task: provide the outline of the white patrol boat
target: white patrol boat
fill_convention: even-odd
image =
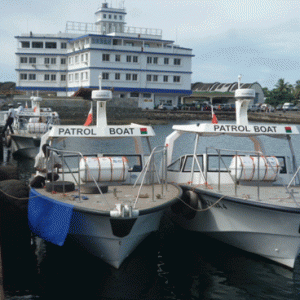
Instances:
[[[40,104],[43,98],[39,97],[31,96],[31,108],[15,109],[15,116],[14,121],[12,125],[14,131],[13,135],[8,128],[5,134],[5,144],[7,147],[11,147],[11,152],[14,157],[18,156],[29,158],[34,158],[37,154],[39,150],[41,138],[54,124],[59,124],[60,122],[59,116],[57,112],[51,110],[51,108],[41,108]]]
[[[123,125],[108,125],[106,115],[106,101],[112,98],[111,91],[101,90],[101,80],[99,80],[99,91],[92,91],[92,99],[97,101],[97,122],[95,126],[55,126],[43,136],[41,145],[47,142],[51,146],[50,151],[61,155],[62,165],[59,181],[46,182],[46,188],[31,188],[28,212],[30,226],[32,231],[45,240],[62,246],[67,236],[88,252],[100,258],[115,268],[119,268],[122,263],[143,240],[153,232],[158,230],[161,219],[166,209],[177,202],[181,196],[182,192],[181,188],[173,184],[168,184],[166,176],[166,150],[164,146],[151,149],[150,138],[155,135],[151,126],[142,126],[137,124]],[[81,151],[73,150],[77,145]]]
[[[173,132],[167,137],[165,142],[168,150],[168,178],[182,187],[183,193],[182,202],[173,206],[169,213],[174,221],[184,228],[192,231],[204,233],[219,240],[249,252],[254,253],[289,267],[293,269],[295,260],[299,253],[300,245],[300,204],[299,169],[291,141],[291,136],[300,134],[295,126],[257,124],[253,125],[248,123],[247,110],[249,102],[255,97],[255,91],[250,89],[240,89],[240,76],[239,86],[235,93],[236,101],[236,124],[202,123],[191,125],[183,125],[173,126]],[[186,134],[195,134],[195,142],[190,153],[182,156],[172,161],[172,152]],[[279,149],[290,149],[290,156],[272,156],[275,149],[270,149],[262,142],[263,136],[276,138]],[[217,139],[223,136],[234,137],[233,150],[221,149]],[[206,137],[213,137],[217,147],[207,147],[200,142]],[[240,148],[244,149],[245,137],[250,139],[253,143],[253,148],[246,151],[237,148],[240,141]],[[199,152],[197,147],[202,145],[205,151]]]

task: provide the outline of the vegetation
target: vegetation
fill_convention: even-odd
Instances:
[[[266,98],[265,103],[269,104],[275,107],[286,102],[288,102],[296,104],[300,99],[300,80],[296,81],[296,85],[293,85],[281,78],[282,79],[279,79],[274,89],[270,91],[266,88],[263,88],[264,94]]]

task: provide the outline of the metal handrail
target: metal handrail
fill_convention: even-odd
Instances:
[[[50,147],[46,147],[50,150],[50,154],[51,156],[51,151],[58,153],[56,154],[61,154],[63,166],[62,164],[62,176],[64,177],[65,174],[64,169],[64,162],[73,177],[78,186],[78,194],[79,198],[78,200],[80,203],[81,199],[81,194],[80,187],[81,189],[80,178],[80,159],[83,159],[86,167],[89,172],[90,177],[91,177],[100,193],[104,198],[108,206],[110,205],[106,199],[106,198],[102,192],[102,191],[94,177],[89,167],[84,158],[84,156],[81,152],[75,151],[57,149]],[[77,182],[74,173],[71,169],[67,163],[64,158],[64,154],[72,154],[78,157],[78,180]],[[63,189],[65,188],[64,184],[64,180],[63,183]],[[53,166],[52,168],[52,174],[53,172]],[[53,160],[52,162],[52,167],[53,165]]]
[[[248,151],[240,150],[224,149],[220,149],[213,147],[206,147],[206,158],[208,157],[208,153],[207,150],[210,149],[215,150],[217,153],[220,161],[220,157],[225,168],[231,178],[235,184],[235,196],[237,193],[237,182],[236,177],[234,181],[228,167],[222,158],[221,153],[221,151],[228,152],[235,152],[235,155],[237,159],[238,153],[251,154],[251,153],[257,155],[258,159],[258,179],[260,174],[259,175],[260,167],[259,165],[260,161],[260,157],[264,154],[260,151]],[[294,201],[297,206],[300,207],[294,196],[293,191],[289,189],[292,182],[300,170],[300,166],[296,171],[293,177],[288,185],[283,184],[282,182],[281,183],[288,193]],[[218,175],[219,180],[218,185],[220,191],[220,175],[221,169],[219,166]],[[259,180],[257,181],[258,195],[258,200],[260,199],[259,184]],[[235,178],[237,175],[237,162],[236,160],[235,169],[236,167],[235,174]],[[267,161],[268,164],[275,173],[274,167]],[[278,178],[281,181],[282,181],[282,179],[279,175]],[[206,168],[208,172],[208,166]],[[219,160],[219,164],[220,166],[220,162]]]
[[[167,192],[167,148],[164,146],[157,146],[152,150],[147,162],[145,164],[143,169],[137,178],[133,186],[134,187],[136,187],[137,183],[142,176],[142,178],[141,183],[133,206],[134,209],[136,205],[143,185],[146,177],[147,172],[151,171],[151,179],[150,184],[152,184],[152,201],[156,201],[154,199],[154,176],[155,174],[157,178],[160,185],[161,183],[162,189],[162,197],[164,193],[164,184]],[[162,178],[160,179],[157,171],[155,165],[155,154],[160,154],[158,153],[162,153],[162,157],[161,161],[162,167]]]

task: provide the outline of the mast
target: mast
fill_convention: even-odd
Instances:
[[[97,107],[96,122],[96,126],[99,127],[106,127],[107,125],[106,106],[106,101],[108,101],[112,99],[112,92],[109,90],[101,90],[102,82],[101,83],[102,77],[103,76],[99,75],[99,90],[92,91],[92,99],[93,101],[97,101]]]
[[[255,90],[251,89],[241,89],[241,75],[239,75],[238,78],[238,88],[235,92],[236,104],[236,124],[239,125],[248,125],[248,116],[247,112],[248,110],[248,106],[251,100],[255,99]]]

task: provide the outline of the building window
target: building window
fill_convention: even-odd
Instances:
[[[20,73],[20,80],[27,80],[27,74],[25,73]]]
[[[66,75],[61,75],[61,81],[66,81]]]
[[[30,43],[26,41],[22,41],[21,43],[21,47],[24,48],[30,48]]]
[[[46,58],[48,57],[44,58],[44,64],[47,65],[45,64],[50,64],[50,58]]]
[[[120,80],[120,73],[115,73],[115,80]]]
[[[126,74],[126,80],[131,80],[131,74]]]
[[[153,75],[153,81],[156,81],[157,83],[158,79],[158,75]]]
[[[127,55],[126,61],[129,62],[131,62],[131,56],[129,55]]]
[[[133,81],[137,81],[138,75],[136,74],[132,74],[132,79]]]
[[[102,54],[102,61],[110,61],[110,55],[108,54]]]
[[[133,98],[138,97],[139,97],[139,93],[135,92],[131,92],[133,93],[130,93],[130,97],[135,97]]]
[[[138,63],[138,56],[133,56],[133,61],[134,63]]]
[[[69,57],[68,62],[69,60],[69,65],[73,64],[73,58],[71,57]]]
[[[103,14],[103,18],[106,19],[106,14]]]
[[[109,80],[109,73],[107,73],[103,72],[102,75],[102,79],[105,80]]]
[[[113,45],[118,45],[118,40],[117,39],[113,39]]]
[[[69,77],[69,82],[72,82],[73,80],[73,74],[69,74],[68,79]]]
[[[34,64],[36,64],[36,57],[29,57],[29,63]]]
[[[44,81],[49,81],[50,79],[50,75],[49,74],[45,74],[44,77]]]
[[[150,82],[152,77],[151,75],[147,75],[146,80]]]
[[[61,44],[61,49],[66,49],[67,47],[67,43],[63,42]]]
[[[79,73],[75,73],[75,81],[79,81]]]
[[[79,62],[79,56],[77,54],[75,57],[75,64],[78,64]]]
[[[147,57],[147,64],[152,64],[152,57]]]
[[[158,57],[154,57],[153,60],[153,64],[158,64]]]
[[[56,75],[55,74],[51,74],[51,81],[56,81]]]
[[[168,82],[168,76],[166,75],[163,76],[163,81],[166,82]]]
[[[57,43],[55,42],[45,42],[45,48],[47,48],[56,49],[57,47]]]
[[[122,20],[122,16],[120,14],[119,19]]]
[[[180,82],[180,76],[173,76],[173,82],[178,82],[176,83]]]
[[[149,93],[144,93],[143,96],[145,98],[151,98],[151,94]]]
[[[65,65],[66,63],[66,58],[61,58],[61,65]]]
[[[32,42],[32,48],[43,48],[43,42]]]
[[[181,59],[177,58],[174,58],[174,65],[181,65]]]
[[[28,61],[27,57],[20,57],[20,63],[27,63]]]
[[[117,19],[117,15],[114,15],[114,19],[116,20]]]
[[[113,18],[112,17],[111,13],[110,15],[109,13],[109,19]]]
[[[165,65],[169,64],[169,58],[164,58],[164,63]]]
[[[121,56],[119,55],[115,55],[115,60],[116,62],[120,62],[121,60]]]
[[[36,80],[36,74],[29,74],[29,80]]]
[[[56,64],[56,58],[51,58],[51,64]]]

